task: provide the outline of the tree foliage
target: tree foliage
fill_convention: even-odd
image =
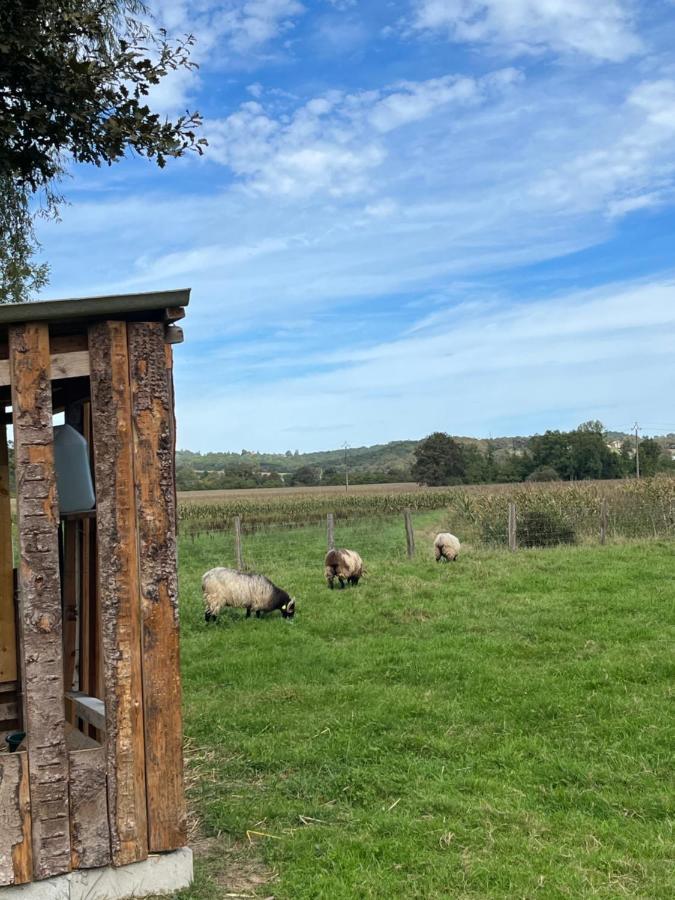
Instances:
[[[36,247],[28,205],[30,195],[38,193],[52,210],[59,205],[53,184],[63,175],[66,160],[97,165],[110,165],[130,151],[153,160],[161,167],[192,149],[201,153],[204,140],[198,137],[200,114],[187,112],[173,122],[152,111],[148,103],[149,91],[173,70],[192,67],[190,52],[194,39],[190,36],[172,42],[164,31],[148,28],[145,8],[136,0],[14,0],[0,3],[0,188],[3,204],[9,203],[11,214],[0,218],[0,283],[4,300],[22,299],[45,279],[46,270],[34,267],[30,258]]]
[[[445,433],[435,432],[420,442],[415,451],[415,461],[412,468],[412,476],[418,483],[433,486],[452,484],[461,482],[466,474],[466,461],[464,451],[460,443]]]
[[[27,293],[37,292],[47,281],[48,270],[46,265],[32,262],[37,246],[33,231],[33,223],[30,207],[29,191],[24,187],[17,185],[8,177],[0,177],[0,302],[20,302]]]
[[[658,470],[662,455],[662,451],[660,445],[652,438],[646,438],[639,442],[639,452],[641,473],[647,476],[653,476]]]

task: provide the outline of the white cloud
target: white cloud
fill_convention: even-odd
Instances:
[[[608,427],[621,427],[636,417],[660,422],[662,398],[675,388],[672,343],[675,333],[675,280],[612,285],[599,290],[512,306],[502,297],[500,307],[449,308],[444,319],[412,336],[352,350],[344,343],[332,353],[313,354],[310,358],[288,353],[285,378],[233,384],[226,352],[222,356],[220,374],[204,397],[179,399],[179,415],[185,442],[207,448],[250,444],[260,448],[317,447],[317,435],[307,435],[303,423],[321,423],[326,446],[335,446],[346,439],[358,443],[422,435],[438,428],[461,434],[499,434],[505,421],[523,433],[556,425],[572,427],[588,418],[602,417]],[[234,378],[248,362],[255,371],[261,358],[238,358],[231,363]],[[326,370],[296,377],[294,370],[321,362]],[[207,414],[214,407],[228,413],[218,418]],[[333,408],[341,410],[337,420],[324,411]]]
[[[289,115],[272,115],[261,102],[248,101],[228,118],[207,123],[209,159],[226,165],[251,188],[263,194],[308,195],[319,191],[338,197],[371,190],[370,175],[387,157],[387,148],[380,136],[415,122],[419,122],[441,112],[446,108],[476,106],[500,94],[521,77],[516,70],[505,68],[479,79],[450,75],[419,82],[400,82],[384,89],[350,94],[334,91],[308,101]]]
[[[249,64],[253,61],[251,56],[261,52],[272,42],[292,30],[298,17],[304,14],[305,8],[299,0],[227,0],[219,4],[212,0],[159,0],[151,6],[154,19],[175,34],[192,33],[197,39],[196,53],[203,60],[210,58],[215,62],[226,64],[245,60]]]
[[[244,54],[253,49],[261,47],[292,27],[294,18],[304,12],[304,7],[296,0],[246,0],[219,11],[214,20],[216,27],[227,39],[232,49],[239,54]]]
[[[512,54],[541,52],[545,50],[580,53],[600,60],[621,61],[638,51],[642,45],[633,27],[630,3],[625,0],[520,0],[414,0],[413,28],[424,31],[439,31],[460,42],[492,44]]]
[[[594,145],[567,161],[554,172],[548,173],[533,183],[532,195],[554,204],[556,208],[563,210],[573,206],[578,209],[595,209],[603,206],[611,217],[657,205],[662,194],[672,194],[672,181],[675,174],[675,81],[663,79],[636,85],[615,115],[606,117],[603,123],[604,138],[599,142],[594,134]]]

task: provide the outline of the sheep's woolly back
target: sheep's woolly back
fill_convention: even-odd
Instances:
[[[274,585],[267,577],[257,574],[243,573],[233,569],[219,567],[206,572],[202,579],[202,588],[205,607],[210,614],[216,615],[225,607],[248,608],[255,612],[259,611],[266,612],[280,608],[283,603],[288,603],[290,599],[287,593]]]
[[[436,537],[434,542],[435,556],[437,561],[443,558],[450,560],[455,560],[460,552],[461,547],[459,539],[450,533],[439,533]]]
[[[336,577],[345,579],[350,578],[360,578],[363,574],[363,561],[359,554],[355,551],[347,549],[332,549],[326,554],[325,561],[325,575],[327,578]]]

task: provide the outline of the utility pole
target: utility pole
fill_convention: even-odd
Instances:
[[[633,426],[635,433],[635,449],[636,471],[636,476],[639,480],[640,476],[639,446],[639,426],[637,422]]]
[[[348,493],[349,485],[349,481],[348,458],[348,453],[349,445],[346,441],[343,446],[344,450],[344,455],[345,477],[345,489]]]

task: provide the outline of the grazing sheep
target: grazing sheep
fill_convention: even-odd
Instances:
[[[442,559],[448,561],[455,561],[459,554],[461,547],[460,543],[457,537],[449,533],[439,533],[436,537],[434,543],[435,558],[438,563]]]
[[[202,589],[205,608],[205,622],[215,620],[219,612],[225,607],[246,609],[246,618],[250,617],[252,610],[259,619],[261,615],[279,609],[284,619],[293,619],[295,612],[295,600],[288,593],[274,585],[269,579],[261,575],[241,572],[233,569],[218,567],[206,572],[202,579]]]
[[[325,575],[329,588],[334,589],[334,579],[338,577],[340,588],[344,588],[346,582],[356,586],[363,573],[363,563],[359,554],[354,551],[346,549],[332,549],[325,556]]]

